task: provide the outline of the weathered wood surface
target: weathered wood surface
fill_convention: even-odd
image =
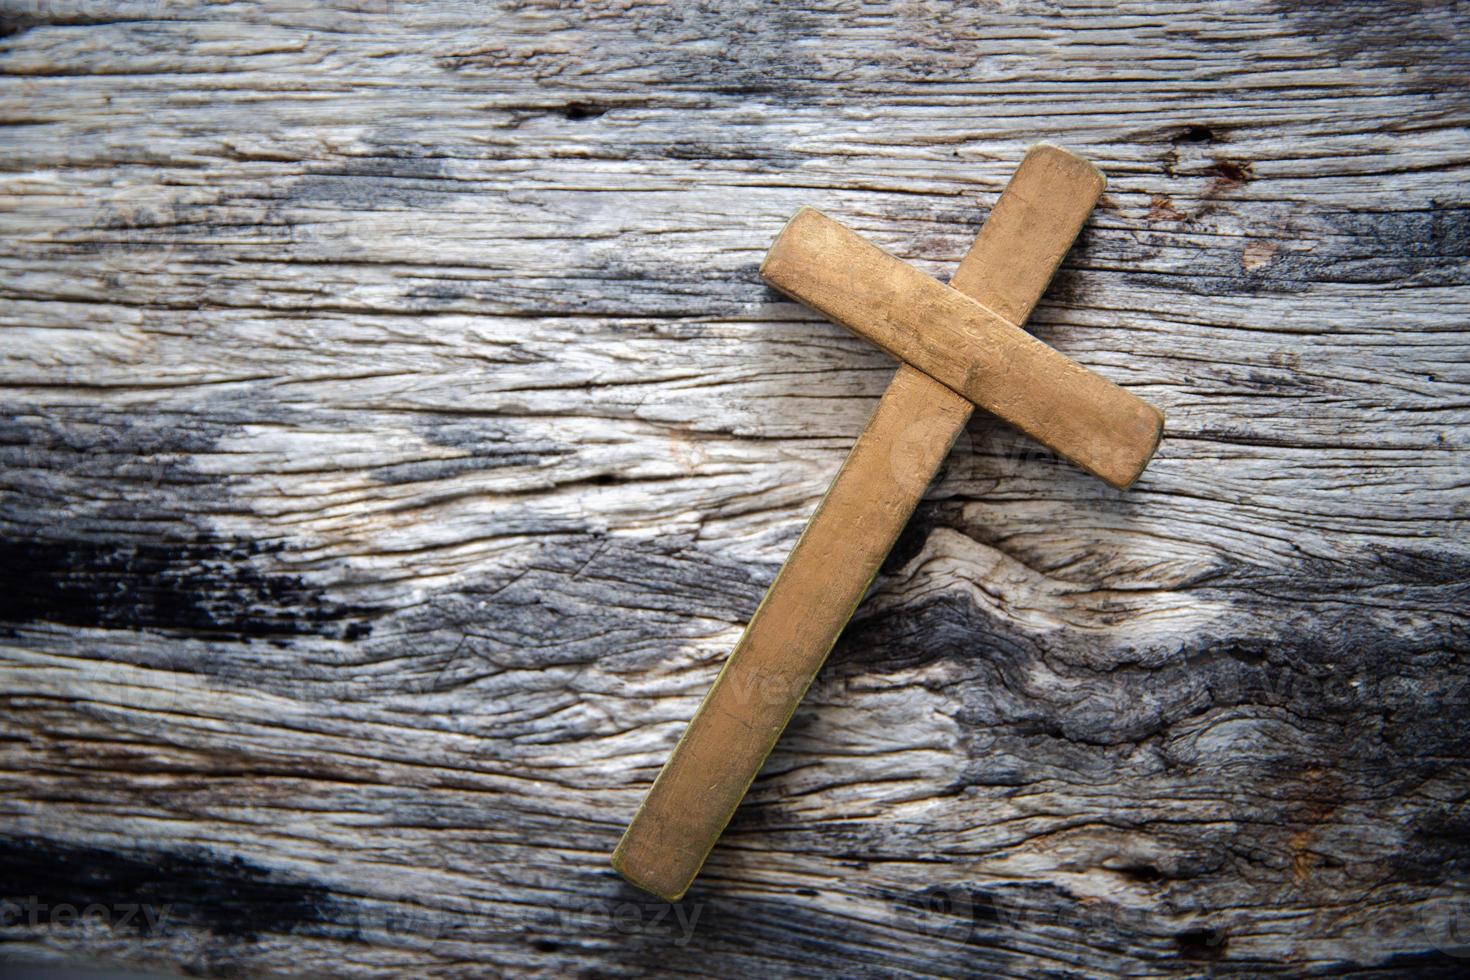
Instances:
[[[513,5],[8,3],[0,49],[0,375],[3,379],[0,895],[8,899],[0,956],[204,972],[481,975],[486,969],[714,974],[1459,971],[1470,951],[1466,595],[1470,55],[1464,4],[554,4]],[[925,271],[947,278],[1027,144],[1054,140],[1100,164],[1110,189],[1030,325],[1037,336],[1167,411],[1166,441],[1136,489],[1120,494],[977,416],[689,897],[671,912],[617,879],[606,856],[892,373],[888,358],[760,284],[759,257],[798,205],[816,205]]]

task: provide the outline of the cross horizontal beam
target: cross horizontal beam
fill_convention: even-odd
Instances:
[[[804,208],[785,226],[760,269],[769,284],[847,327],[991,413],[1001,417],[1045,445],[1121,490],[1134,483],[1155,451],[1162,432],[1163,416],[1157,409],[1038,340],[994,310],[879,249],[839,223],[811,208]]]

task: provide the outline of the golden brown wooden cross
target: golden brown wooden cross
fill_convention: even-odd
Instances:
[[[899,359],[900,367],[872,417],[625,833],[611,862],[632,883],[670,901],[680,899],[700,869],[975,406],[989,410],[1117,488],[1130,486],[1148,463],[1162,434],[1161,412],[1031,337],[1021,329],[1104,188],[1104,177],[1093,165],[1057,147],[1041,144],[1029,151],[948,287],[905,264],[814,209],[802,208],[781,233],[760,269],[771,285],[872,341]]]

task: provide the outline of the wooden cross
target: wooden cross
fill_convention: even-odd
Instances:
[[[784,228],[761,266],[761,276],[780,290],[876,343],[900,360],[900,367],[872,417],[612,855],[612,864],[628,881],[671,902],[683,897],[976,405],[989,410],[1117,488],[1129,487],[1158,447],[1164,419],[1158,410],[1033,338],[1021,329],[1105,187],[1105,177],[1084,159],[1042,143],[1029,150],[948,287],[888,254],[815,209],[803,208]]]

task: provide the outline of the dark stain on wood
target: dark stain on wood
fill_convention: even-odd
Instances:
[[[1210,143],[1222,138],[1214,127],[1197,123],[1187,125],[1178,131],[1170,140],[1175,143]]]
[[[1210,928],[1202,928],[1183,931],[1175,935],[1175,942],[1179,949],[1181,955],[1187,959],[1217,959],[1224,955],[1228,946],[1228,936],[1221,930]]]
[[[573,101],[563,105],[561,112],[568,120],[575,121],[597,118],[608,112],[612,107],[591,102]]]
[[[1248,160],[1217,157],[1207,172],[1214,175],[1217,179],[1212,187],[1211,193],[1217,193],[1233,186],[1245,183],[1255,179],[1253,164]]]
[[[1408,977],[1418,980],[1425,978],[1430,980],[1463,980],[1466,974],[1465,946],[1457,936],[1451,939],[1452,950],[1429,950],[1412,953],[1395,953],[1373,966],[1351,971],[1353,976],[1364,978],[1389,978]]]
[[[1408,284],[1432,286],[1463,285],[1470,281],[1470,208],[1457,205],[1425,210],[1281,215],[1275,224],[1263,225],[1245,247],[1260,243],[1255,254],[1238,246],[1199,248],[1191,260],[1188,276],[1147,269],[1147,257],[1159,257],[1174,244],[1164,228],[1139,255],[1145,261],[1133,281],[1205,295],[1246,295],[1268,293],[1301,293],[1323,284]],[[1155,202],[1148,218],[1167,221],[1183,217],[1196,229],[1203,215],[1179,215],[1172,202]],[[1120,254],[1121,243],[1102,238],[1096,246],[1098,257]]]
[[[299,576],[261,570],[281,548],[247,541],[156,543],[61,539],[0,539],[0,621],[12,627],[43,622],[108,629],[151,629],[232,642],[310,635],[356,640],[371,632],[373,608],[335,603]]]
[[[880,571],[880,576],[895,574],[920,553],[934,530],[943,526],[952,526],[960,520],[962,505],[956,502],[924,500],[920,504],[899,537]]]
[[[30,907],[69,905],[80,912],[90,906],[101,906],[109,911],[108,923],[145,934],[200,927],[224,939],[252,941],[266,934],[287,934],[302,926],[331,922],[343,914],[327,887],[294,879],[239,857],[222,858],[200,850],[108,849],[49,838],[0,836],[0,894],[23,912],[9,927],[12,931],[24,925]],[[125,918],[116,910],[147,905],[152,915],[139,913]]]
[[[1470,48],[1462,40],[1470,34],[1470,11],[1461,3],[1426,0],[1311,0],[1307,2],[1278,2],[1278,9],[1294,20],[1302,34],[1344,62],[1374,65],[1397,69],[1404,75],[1403,87],[1421,87],[1430,82],[1437,88],[1436,96],[1460,103],[1466,102],[1465,80],[1470,69]]]
[[[1344,764],[1369,768],[1389,762],[1421,772],[1470,749],[1470,738],[1454,720],[1470,703],[1470,684],[1427,669],[1424,657],[1460,661],[1470,656],[1470,641],[1464,609],[1470,606],[1470,566],[1459,556],[1407,550],[1378,553],[1367,561],[1307,563],[1285,570],[1243,566],[1219,571],[1191,591],[1201,599],[1227,604],[1234,612],[1220,620],[1224,634],[1201,631],[1185,649],[1163,651],[1095,638],[1078,647],[1049,640],[1043,650],[1034,634],[1016,630],[960,593],[930,594],[914,605],[862,610],[845,631],[827,669],[843,675],[890,672],[949,660],[965,675],[952,681],[951,692],[965,705],[960,717],[987,736],[978,755],[988,783],[996,779],[989,748],[993,737],[1042,734],[1074,743],[1107,746],[1159,736],[1180,722],[1215,707],[1279,707],[1323,723],[1312,729],[1324,752]],[[1322,594],[1395,594],[1402,610],[1434,618],[1446,627],[1433,634],[1399,631],[1368,606],[1336,605],[1293,617],[1291,612]],[[1031,664],[1044,661],[1053,670],[1086,682],[1084,697],[1048,707],[1052,694],[1031,680]],[[1375,709],[1381,713],[1372,740],[1363,740],[1362,718]],[[1294,618],[1299,625],[1289,631],[1259,631],[1259,623]],[[945,518],[932,510],[917,520],[916,536]],[[1403,686],[1383,685],[1381,678],[1401,672]],[[1105,623],[1110,613],[1099,604],[1089,613]]]

